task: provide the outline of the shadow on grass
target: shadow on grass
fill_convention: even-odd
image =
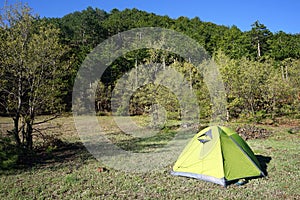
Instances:
[[[51,143],[51,144],[43,147],[35,148],[33,152],[20,153],[18,157],[18,162],[12,167],[5,169],[1,169],[0,173],[11,174],[21,173],[26,170],[47,168],[53,170],[61,168],[65,168],[71,171],[79,168],[90,160],[94,160],[94,157],[81,142],[68,142],[55,138]],[[176,131],[167,130],[163,130],[155,135],[150,137],[144,138],[135,138],[126,134],[122,132],[115,132],[109,135],[112,142],[126,151],[139,152],[146,152],[151,151],[162,148],[168,141],[172,140],[177,133]],[[105,144],[101,144],[97,143],[97,148],[102,145],[105,146]],[[191,136],[188,134],[184,135],[189,138]],[[185,129],[186,132],[190,132],[189,129]]]
[[[268,175],[267,168],[267,164],[271,162],[270,161],[273,159],[271,157],[267,156],[260,155],[256,155],[256,157],[258,160],[260,164],[262,170],[266,177]]]
[[[192,138],[197,131],[193,128],[187,128],[180,131],[176,130],[169,129],[165,129],[160,131],[156,134],[152,136],[143,138],[139,138],[129,137],[128,138],[119,140],[114,142],[116,145],[127,151],[130,151],[138,153],[153,151],[162,148],[172,140],[173,140],[176,135],[179,134],[181,135],[181,140],[188,140]],[[122,132],[120,132],[115,135],[120,135],[125,134]]]
[[[70,143],[59,140],[57,140],[50,146],[36,149],[31,152],[21,153],[19,154],[17,163],[13,167],[5,169],[2,169],[2,173],[0,170],[0,174],[3,173],[7,175],[12,174],[22,173],[24,171],[31,170],[32,168],[36,169],[47,168],[54,170],[60,168],[66,168],[70,171],[80,168],[83,165],[89,160],[94,159],[92,156],[81,142]]]
[[[176,133],[174,132],[170,132],[166,133],[160,133],[150,137],[144,138],[132,138],[124,140],[118,141],[115,144],[123,149],[127,151],[140,152],[151,150],[163,147],[167,141],[171,140],[173,138]]]

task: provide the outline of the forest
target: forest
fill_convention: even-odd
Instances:
[[[41,18],[28,6],[21,5],[4,8],[1,14],[0,41],[0,111],[1,115],[12,117],[15,128],[10,132],[14,137],[17,144],[32,148],[32,136],[34,121],[37,115],[55,115],[72,111],[72,91],[75,78],[78,71],[85,58],[95,47],[108,38],[128,30],[145,27],[159,27],[176,31],[185,34],[203,46],[217,64],[225,86],[227,105],[227,121],[241,119],[256,122],[260,122],[267,119],[272,123],[276,118],[284,116],[295,118],[300,118],[300,34],[292,34],[281,31],[273,33],[260,21],[256,21],[249,25],[249,31],[242,31],[236,26],[229,27],[203,21],[198,17],[190,19],[184,16],[174,19],[135,9],[126,9],[122,11],[114,9],[109,12],[96,8],[89,7],[84,10],[68,14],[60,18]],[[207,119],[212,115],[210,98],[207,94],[207,88],[201,75],[189,61],[175,54],[155,49],[141,49],[129,53],[115,60],[104,73],[97,85],[95,108],[98,115],[111,115],[112,92],[119,78],[125,73],[138,66],[154,63],[161,63],[175,69],[181,73],[197,93],[197,99],[202,108],[198,119]],[[158,103],[164,107],[170,119],[180,119],[180,110],[176,96],[165,87],[148,84],[137,91],[131,96],[129,107],[130,115],[142,115],[147,114],[153,105]],[[119,107],[116,112],[122,114],[125,108]],[[132,76],[130,80],[134,81],[136,77]]]

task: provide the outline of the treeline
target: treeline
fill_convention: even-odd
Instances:
[[[265,25],[257,21],[252,24],[250,31],[243,32],[235,26],[229,27],[217,25],[209,22],[203,22],[197,17],[190,19],[186,17],[180,17],[177,19],[172,19],[167,16],[160,16],[135,9],[126,9],[122,11],[115,9],[108,13],[102,10],[89,7],[85,10],[69,14],[61,18],[53,19],[44,19],[55,24],[61,29],[61,37],[63,41],[72,46],[88,52],[102,41],[107,38],[118,33],[135,28],[144,27],[159,27],[176,30],[189,36],[201,44],[211,55],[218,50],[222,50],[225,54],[231,58],[240,58],[245,57],[249,59],[267,59],[282,60],[289,58],[298,59],[300,55],[299,41],[300,39],[300,34],[289,34],[281,31],[276,33],[270,32]]]
[[[61,59],[68,61],[67,73],[64,74],[61,95],[65,106],[63,111],[71,111],[72,88],[77,71],[85,58],[98,44],[111,36],[130,29],[142,27],[160,27],[175,30],[185,34],[199,42],[212,56],[219,65],[226,86],[229,118],[234,118],[242,116],[255,116],[260,115],[273,117],[297,112],[299,108],[299,83],[296,79],[299,75],[300,41],[300,35],[281,32],[271,33],[266,26],[258,21],[254,22],[249,31],[243,32],[235,26],[230,27],[217,25],[213,23],[201,21],[198,17],[191,19],[184,17],[173,19],[167,16],[161,16],[134,9],[126,9],[122,11],[115,9],[109,12],[96,8],[88,7],[87,9],[69,14],[61,18],[43,18],[33,17],[34,23],[38,23],[40,27],[45,26],[51,26],[59,30],[59,43],[64,46],[64,55]],[[210,116],[210,99],[205,92],[205,86],[199,86],[203,78],[190,70],[189,61],[181,58],[177,55],[173,55],[151,49],[144,49],[129,54],[114,61],[101,78],[101,81],[98,86],[95,107],[100,114],[106,114],[111,112],[111,93],[118,79],[126,72],[141,64],[158,63],[173,66],[182,72],[193,88],[199,90],[198,95],[199,101],[205,109],[201,112],[203,117]],[[149,86],[141,90],[132,97],[130,110],[131,114],[144,114],[154,102],[148,98],[141,98],[147,96],[153,96],[155,87]],[[175,111],[176,97],[168,105]],[[1,112],[5,114],[6,108],[1,107]],[[163,95],[172,96],[166,90]],[[52,112],[48,108],[42,112]]]

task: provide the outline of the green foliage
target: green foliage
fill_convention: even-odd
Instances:
[[[269,31],[265,25],[260,23],[259,21],[256,21],[251,25],[252,29],[248,33],[251,38],[253,47],[253,52],[256,52],[256,58],[259,59],[269,51],[269,47],[268,40],[272,37],[272,33]]]
[[[70,174],[66,175],[65,179],[65,183],[71,185],[79,181],[80,180],[76,177],[77,176],[73,174]]]
[[[270,55],[273,59],[282,61],[283,60],[287,58],[300,58],[300,45],[299,40],[300,36],[298,35],[294,35],[285,33],[281,31],[279,32],[274,34],[272,40],[269,40],[270,50]]]
[[[1,108],[5,110],[8,115],[12,116],[14,123],[14,128],[11,132],[14,136],[17,146],[28,149],[32,149],[33,143],[32,135],[34,127],[33,126],[36,115],[47,113],[56,113],[60,112],[65,108],[62,99],[65,93],[64,89],[65,83],[64,77],[68,66],[68,59],[63,59],[66,52],[67,48],[60,43],[59,35],[60,31],[52,25],[36,19],[31,13],[31,9],[25,5],[7,7],[1,15],[0,27],[1,31],[1,37],[0,50],[1,54],[0,63],[1,67],[0,72],[0,80],[4,83],[0,85]]]
[[[239,59],[230,59],[220,51],[215,57],[216,62],[219,64],[225,86],[227,91],[228,109],[231,117],[247,116],[248,119],[259,122],[266,117],[274,118],[280,116],[298,112],[300,103],[297,96],[299,93],[299,82],[295,75],[300,73],[299,60],[280,61],[281,68],[277,66],[276,61],[270,60],[263,62],[255,61],[251,61],[245,58]]]
[[[115,9],[108,13],[98,9],[88,8],[86,10],[74,12],[56,21],[62,31],[61,39],[71,47],[75,58],[74,69],[68,80],[73,79],[77,69],[89,51],[104,39],[121,32],[140,27],[158,27],[169,28],[186,34],[201,44],[211,55],[217,55],[219,51],[223,52],[228,60],[223,65],[224,59],[220,63],[227,88],[228,109],[231,117],[237,117],[243,114],[255,116],[257,111],[265,109],[267,116],[281,115],[287,111],[291,113],[295,111],[295,103],[291,106],[282,106],[281,101],[291,88],[298,84],[287,84],[280,79],[280,68],[282,63],[284,69],[289,65],[283,63],[288,58],[299,59],[299,49],[300,39],[299,35],[287,34],[283,32],[271,33],[265,25],[257,21],[252,24],[250,31],[243,32],[235,26],[229,27],[221,26],[208,22],[203,22],[197,17],[190,19],[183,16],[176,19],[172,19],[166,16],[160,16],[135,9],[126,9],[122,11]],[[186,64],[189,62],[169,53],[142,49],[130,53],[114,61],[103,75],[97,89],[96,104],[97,111],[108,114],[111,110],[111,94],[116,84],[117,80],[137,66],[152,63],[161,63],[167,66],[171,65],[177,70],[184,74],[185,79],[189,82],[196,92],[201,107],[200,112],[201,117],[208,117],[212,114],[210,102],[206,87],[203,82],[201,75],[196,73]],[[150,97],[154,90],[146,87],[131,97],[130,114],[145,114],[144,108],[151,104],[145,97]],[[119,106],[118,112],[124,114],[128,108]],[[175,101],[170,101],[168,106],[172,107]],[[170,96],[166,91],[162,96]],[[288,76],[295,73],[289,70]],[[137,77],[131,76],[133,82]],[[74,82],[70,81],[70,89]],[[138,104],[136,99],[140,99]]]
[[[267,116],[273,117],[288,114],[294,115],[299,109],[299,103],[297,99],[299,84],[298,80],[300,51],[300,36],[296,34],[288,34],[281,31],[277,33],[271,33],[265,25],[257,21],[252,24],[250,31],[243,32],[235,26],[230,27],[220,26],[210,22],[201,21],[198,17],[191,19],[183,16],[173,20],[167,16],[162,16],[135,9],[126,9],[122,11],[115,9],[108,13],[97,8],[89,8],[71,13],[61,18],[45,18],[41,19],[32,15],[28,6],[23,9],[10,10],[11,19],[4,23],[0,29],[1,51],[1,62],[0,79],[1,87],[5,88],[6,92],[0,92],[1,100],[0,113],[11,114],[16,106],[17,74],[24,70],[23,78],[28,81],[22,88],[30,88],[33,79],[42,84],[33,87],[31,92],[26,93],[28,103],[30,94],[35,98],[35,114],[52,113],[61,110],[71,111],[71,104],[72,88],[77,71],[88,53],[100,43],[109,37],[120,32],[140,27],[161,27],[175,30],[184,33],[197,41],[219,62],[227,92],[228,108],[231,118],[249,114],[255,116],[260,110],[264,110]],[[200,107],[200,118],[206,118],[212,115],[210,100],[207,89],[199,72],[189,65],[189,61],[171,53],[150,49],[139,49],[115,60],[105,72],[96,87],[96,110],[103,115],[111,112],[111,94],[118,80],[126,73],[140,65],[152,63],[160,63],[166,66],[171,66],[181,73],[196,93]],[[160,89],[160,94],[154,95],[155,89],[149,86],[135,93],[130,100],[130,114],[142,114],[146,112],[144,108],[155,103],[148,98],[168,99],[164,104],[168,113],[175,117],[179,111],[176,107],[176,97],[165,89]],[[56,72],[41,76],[37,76],[42,70]],[[124,113],[127,108],[120,107],[118,112]],[[50,85],[55,86],[53,90],[48,90]],[[157,47],[164,45],[164,40]],[[8,90],[13,94],[7,95]],[[132,82],[136,79],[133,75]],[[11,84],[12,79],[16,82]],[[24,16],[21,21],[20,16]]]

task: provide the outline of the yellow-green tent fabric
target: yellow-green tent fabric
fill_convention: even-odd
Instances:
[[[185,148],[177,160],[171,173],[174,175],[190,177],[212,182],[225,186],[231,181],[243,178],[261,176],[265,176],[258,161],[253,152],[246,142],[235,132],[227,127],[217,126],[212,126],[204,129],[195,135]]]

